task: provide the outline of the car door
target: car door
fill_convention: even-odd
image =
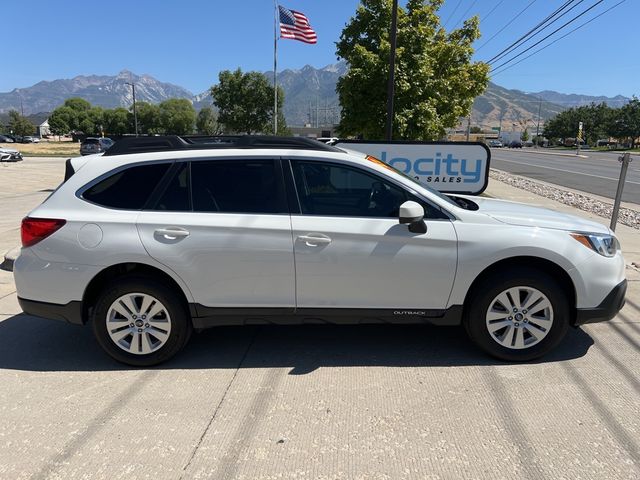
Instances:
[[[436,310],[446,308],[456,272],[457,256],[457,238],[451,221],[439,208],[417,197],[414,193],[371,170],[335,162],[313,159],[290,159],[290,165],[300,205],[300,213],[291,216],[293,233],[296,273],[296,302],[298,308]],[[400,204],[407,200],[419,201],[425,208],[425,221],[428,231],[423,234],[410,232],[407,225],[399,224],[398,212]]]
[[[292,310],[295,304],[293,250],[290,220],[284,189],[279,158],[221,158],[186,162],[176,165],[174,175],[164,191],[158,194],[151,209],[143,211],[139,216],[137,224],[142,242],[151,256],[177,273],[187,285],[197,303],[204,307],[219,308],[283,308]]]

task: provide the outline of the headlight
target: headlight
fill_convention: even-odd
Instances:
[[[606,257],[613,257],[620,248],[619,242],[615,236],[604,234],[571,233],[571,236],[576,240],[588,248]]]

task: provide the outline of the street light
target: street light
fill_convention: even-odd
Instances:
[[[387,141],[391,141],[393,134],[394,105],[395,75],[396,46],[397,42],[397,20],[398,0],[393,0],[392,13],[392,18],[390,34],[390,50],[389,73],[388,85],[387,102],[386,136]]]
[[[132,87],[133,103],[134,122],[135,128],[135,132],[136,138],[138,135],[138,130],[137,111],[136,104],[135,87],[135,83],[131,82],[124,82]]]

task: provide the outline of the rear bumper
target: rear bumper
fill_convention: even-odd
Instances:
[[[621,310],[625,303],[625,296],[627,288],[627,280],[625,279],[612,289],[612,290],[597,307],[591,308],[577,308],[575,326],[586,324],[607,321],[613,318]]]
[[[59,320],[78,325],[83,325],[82,316],[82,305],[80,301],[73,301],[63,305],[29,300],[18,297],[18,301],[23,311],[30,315],[50,319]]]

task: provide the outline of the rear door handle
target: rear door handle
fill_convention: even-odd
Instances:
[[[160,228],[155,230],[155,234],[163,237],[169,240],[175,240],[179,238],[183,238],[189,236],[190,232],[185,229],[178,227],[167,227],[165,228]]]
[[[333,241],[328,236],[320,234],[311,234],[307,235],[297,236],[297,240],[304,242],[308,246],[312,247],[316,247],[322,245],[330,244]]]

